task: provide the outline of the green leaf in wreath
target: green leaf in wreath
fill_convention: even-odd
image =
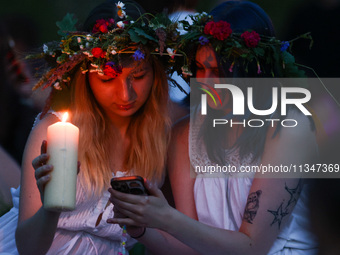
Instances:
[[[153,41],[158,42],[158,40],[151,36],[146,33],[145,32],[145,31],[139,28],[134,28],[135,32],[140,36],[142,36],[148,39]],[[146,43],[141,42],[144,44]]]
[[[242,48],[242,46],[239,42],[235,40],[235,47],[240,48]]]
[[[133,29],[130,29],[128,32],[130,36],[131,41],[135,42],[136,43],[142,42],[140,43],[145,44],[147,43],[147,39],[138,35]]]
[[[267,63],[271,63],[268,60],[272,59],[269,57],[272,56],[273,56],[274,61],[277,62],[280,60],[280,56],[279,53],[274,45],[272,45],[270,46],[271,50],[269,53],[270,55],[271,56],[267,56]]]
[[[76,31],[76,27],[75,26],[78,20],[76,18],[75,19],[73,14],[67,13],[61,21],[56,22],[56,24],[59,29],[58,34],[62,36],[65,36],[67,33],[67,31]]]
[[[262,48],[257,48],[259,47],[253,49],[253,50],[256,55],[259,56],[263,57],[265,54],[265,50]]]
[[[192,32],[184,34],[182,38],[182,41],[188,41],[200,35],[201,33],[198,31],[192,31]]]
[[[287,63],[285,64],[284,75],[286,77],[295,78],[306,77],[306,75],[304,71],[299,69],[294,63]]]

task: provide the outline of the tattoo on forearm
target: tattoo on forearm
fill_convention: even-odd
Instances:
[[[274,219],[270,225],[272,226],[274,223],[278,222],[278,226],[280,230],[281,223],[284,217],[288,215],[287,209],[283,210],[282,208],[283,206],[283,202],[282,202],[278,209],[276,211],[268,210],[266,210],[274,215]]]
[[[290,210],[297,202],[302,189],[302,183],[301,178],[295,188],[289,188],[286,183],[285,186],[285,190],[290,194],[290,198],[287,204],[284,207],[284,201],[282,202],[276,211],[274,210],[266,210],[269,212],[274,216],[274,218],[271,224],[270,223],[271,227],[274,223],[278,223],[279,230],[280,229],[281,223],[284,217],[288,215]]]
[[[290,194],[290,198],[286,207],[286,209],[290,206],[296,204],[300,195],[302,188],[302,180],[300,179],[296,187],[291,189],[285,184],[285,190]]]
[[[262,191],[260,190],[258,190],[255,192],[250,193],[248,197],[246,206],[243,218],[243,221],[253,224],[253,221],[255,217],[259,207],[259,199],[262,193]]]

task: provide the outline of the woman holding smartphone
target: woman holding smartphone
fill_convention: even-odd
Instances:
[[[84,24],[82,31],[65,31],[61,21],[61,31],[64,35],[61,42],[45,44],[43,54],[48,61],[52,61],[52,70],[46,73],[39,85],[45,84],[51,91],[51,95],[43,113],[38,118],[27,142],[24,155],[20,196],[19,217],[3,223],[7,226],[12,223],[12,230],[3,237],[1,242],[6,243],[6,252],[25,254],[110,254],[122,252],[122,247],[129,249],[136,241],[126,235],[118,225],[107,224],[106,219],[114,216],[107,189],[113,176],[127,176],[136,174],[152,180],[160,186],[163,181],[167,149],[169,140],[170,122],[168,110],[168,79],[175,62],[172,46],[176,45],[177,30],[166,17],[146,17],[141,7],[134,1],[120,2],[109,0],[92,10]],[[46,152],[46,143],[41,142],[47,138],[47,127],[59,120],[62,111],[68,111],[71,116],[71,122],[80,129],[78,160],[81,164],[77,182],[76,209],[69,212],[58,212],[46,210],[43,205],[44,187],[51,179],[52,165],[48,164],[49,156]],[[74,20],[69,16],[65,20],[67,29]],[[16,241],[13,237],[17,219]]]
[[[176,209],[169,206],[162,193],[155,185],[147,181],[147,187],[151,195],[147,198],[126,194],[110,189],[111,195],[110,199],[119,213],[107,222],[140,227],[141,236],[137,239],[155,254],[307,254],[316,254],[317,246],[308,230],[308,210],[306,204],[305,188],[300,178],[268,178],[268,174],[256,173],[223,173],[218,176],[194,171],[196,166],[212,166],[218,164],[222,166],[233,166],[237,169],[246,166],[301,164],[310,162],[318,156],[313,122],[300,112],[292,107],[288,107],[287,118],[297,120],[299,124],[296,128],[285,128],[267,124],[262,128],[244,128],[240,125],[230,128],[219,129],[211,136],[206,136],[209,118],[221,118],[228,117],[236,122],[241,120],[231,114],[233,105],[232,96],[228,90],[216,89],[215,103],[211,97],[207,99],[209,110],[206,116],[201,116],[201,104],[194,105],[193,122],[187,118],[175,125],[169,151],[168,168]],[[183,38],[182,43],[186,45],[198,45],[194,60],[194,70],[197,78],[200,78],[203,89],[207,90],[208,80],[216,84],[223,83],[220,77],[239,78],[262,78],[298,75],[299,71],[293,63],[286,61],[284,68],[280,59],[287,56],[287,43],[278,41],[274,37],[274,29],[268,16],[258,5],[245,1],[228,1],[216,7],[211,13],[213,20],[209,15],[199,14],[193,17],[194,23],[183,27],[189,31]],[[268,109],[271,105],[272,86],[254,88],[253,99],[257,109]],[[279,110],[270,115],[256,118],[281,118]],[[246,121],[255,117],[251,114],[245,114]],[[199,84],[190,83],[192,92]],[[216,93],[220,95],[218,101]]]

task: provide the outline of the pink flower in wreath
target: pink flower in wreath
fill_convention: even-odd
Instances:
[[[249,32],[250,31],[245,31],[241,36],[244,40],[246,45],[251,48],[253,48],[257,47],[258,44],[261,39],[259,34],[257,32],[253,31]]]
[[[93,28],[92,33],[97,33],[99,32],[103,33],[107,33],[109,29],[109,27],[113,25],[114,23],[114,18],[113,20],[112,18],[107,20],[103,19],[97,20],[96,23]]]
[[[106,52],[101,49],[102,48],[96,47],[92,49],[91,52],[93,56],[93,57],[98,58],[104,58],[106,56]]]
[[[206,34],[211,35],[215,38],[222,41],[225,40],[231,35],[232,31],[232,30],[229,23],[225,21],[220,21],[216,22],[212,21],[208,21],[210,22],[207,22],[204,28],[204,33]]]

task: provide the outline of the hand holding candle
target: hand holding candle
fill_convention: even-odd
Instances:
[[[66,121],[68,115],[66,111],[63,117],[63,122],[58,122],[48,127],[47,134],[47,152],[50,156],[48,163],[54,167],[51,173],[51,180],[46,185],[44,195],[44,208],[49,210],[58,211],[66,211],[75,209],[76,193],[77,164],[78,160],[78,152],[79,130],[76,126]]]

